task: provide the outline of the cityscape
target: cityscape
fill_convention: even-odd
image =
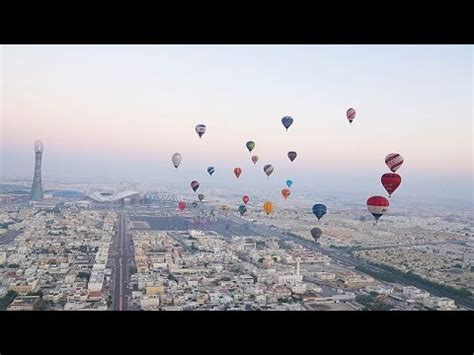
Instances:
[[[0,311],[467,311],[474,310],[474,219],[472,193],[472,114],[468,71],[473,72],[470,46],[396,46],[392,47],[290,46],[3,46],[2,51],[1,164],[0,185]]]
[[[246,215],[241,215],[238,209],[227,206],[225,201],[233,198],[233,192],[207,191],[217,198],[201,201],[183,211],[177,208],[180,199],[193,200],[193,194],[175,195],[160,191],[150,191],[135,183],[133,190],[124,189],[124,184],[102,186],[86,184],[46,183],[44,188],[41,177],[42,141],[35,143],[34,177],[30,188],[27,181],[10,180],[2,182],[0,218],[0,304],[3,310],[302,310],[470,310],[474,307],[473,291],[474,243],[472,211],[461,208],[445,209],[443,213],[427,210],[385,215],[383,223],[375,225],[368,217],[366,210],[355,205],[350,207],[339,198],[325,198],[334,211],[318,224],[324,227],[324,235],[315,242],[308,231],[315,223],[313,214],[305,208],[303,201],[312,196],[306,195],[269,215],[260,207],[265,195],[254,194]]]

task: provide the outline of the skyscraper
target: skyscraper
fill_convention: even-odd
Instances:
[[[38,201],[43,199],[43,194],[41,174],[42,155],[43,151],[43,144],[41,140],[36,140],[34,145],[35,153],[35,167],[32,187],[30,195],[30,200],[34,201]]]

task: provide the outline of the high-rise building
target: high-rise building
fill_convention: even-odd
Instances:
[[[41,174],[42,155],[43,151],[43,144],[41,140],[36,140],[34,145],[35,153],[35,165],[33,181],[30,196],[30,200],[34,201],[38,201],[43,199],[43,194]]]

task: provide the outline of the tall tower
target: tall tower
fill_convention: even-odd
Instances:
[[[38,201],[43,199],[43,194],[41,174],[42,155],[43,151],[43,144],[41,140],[36,140],[34,145],[35,153],[35,167],[32,187],[30,195],[30,200],[34,201]]]

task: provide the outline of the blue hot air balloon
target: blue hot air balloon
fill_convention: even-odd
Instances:
[[[241,216],[245,214],[247,211],[247,207],[244,205],[240,205],[239,207],[239,211]]]
[[[289,188],[292,186],[293,182],[292,180],[288,180],[287,179],[286,184]]]
[[[321,204],[315,204],[312,208],[313,213],[315,214],[319,221],[324,215],[325,215],[327,211],[327,207],[325,205]]]
[[[207,172],[208,172],[211,177],[212,175],[215,171],[214,167],[211,166],[207,168]]]
[[[281,121],[283,125],[286,129],[287,131],[290,126],[291,126],[293,122],[293,118],[290,116],[284,116]]]

